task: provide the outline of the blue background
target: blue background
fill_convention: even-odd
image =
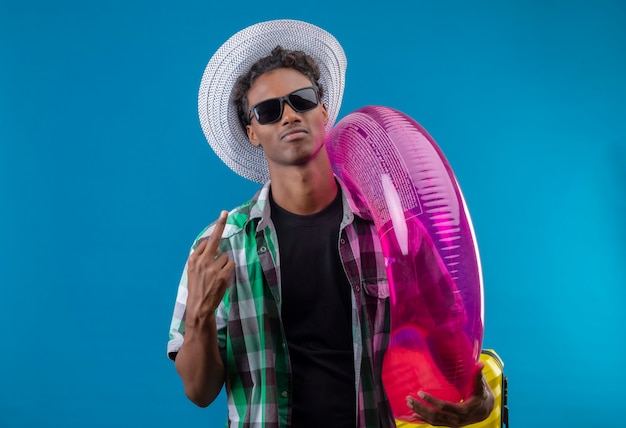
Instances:
[[[186,398],[165,347],[177,285],[192,239],[224,209],[230,209],[251,196],[258,186],[239,177],[220,163],[205,141],[197,117],[197,92],[202,72],[212,53],[233,33],[260,20],[283,18],[305,19],[332,32],[343,45],[348,57],[347,85],[340,118],[359,107],[372,104],[393,106],[417,119],[438,142],[455,170],[472,214],[482,258],[486,292],[485,347],[495,349],[506,362],[512,427],[623,427],[626,298],[626,3],[619,1],[414,1],[353,4],[349,9],[339,9],[337,3],[224,1],[0,1],[0,325],[3,331],[0,358],[0,427],[47,427],[222,426],[225,416],[224,395],[208,409],[195,408]]]

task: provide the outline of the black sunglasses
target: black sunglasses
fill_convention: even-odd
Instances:
[[[294,111],[301,113],[314,109],[319,103],[318,91],[316,87],[307,87],[296,90],[282,97],[268,99],[260,102],[250,108],[249,115],[254,115],[260,125],[270,124],[280,120],[283,114],[284,102],[287,102]]]

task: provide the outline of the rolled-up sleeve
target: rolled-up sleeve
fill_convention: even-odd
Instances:
[[[174,360],[183,343],[185,330],[185,320],[186,304],[188,292],[187,287],[187,265],[185,265],[178,288],[174,309],[169,332],[169,339],[167,345],[167,354],[169,359]]]

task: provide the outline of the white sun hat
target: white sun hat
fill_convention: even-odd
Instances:
[[[238,77],[248,72],[252,65],[260,59],[269,55],[274,48],[279,45],[286,49],[303,51],[316,61],[320,69],[321,76],[319,80],[324,89],[322,102],[327,106],[328,116],[327,131],[331,128],[336,120],[341,104],[344,90],[347,61],[343,49],[334,36],[319,27],[306,22],[295,20],[273,20],[255,24],[244,29],[231,36],[215,53],[209,61],[202,78],[198,98],[198,109],[201,126],[207,141],[221,160],[236,173],[254,182],[263,183],[269,180],[269,173],[262,148],[253,146],[249,141],[240,121],[233,99],[233,87]]]

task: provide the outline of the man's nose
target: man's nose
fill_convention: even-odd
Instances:
[[[299,121],[301,118],[300,113],[299,113],[292,108],[287,102],[284,102],[283,109],[283,114],[281,120],[282,124],[291,123],[295,121]]]

